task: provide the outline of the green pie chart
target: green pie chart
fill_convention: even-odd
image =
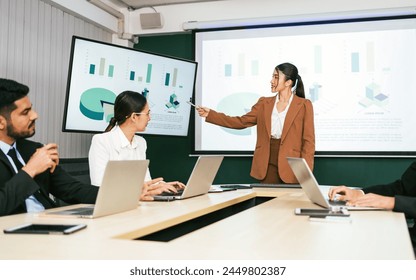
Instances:
[[[114,104],[116,96],[114,92],[104,88],[90,88],[82,93],[80,101],[80,110],[82,114],[86,117],[90,119],[97,120],[103,120],[106,114],[106,121],[108,118],[108,110],[103,109],[109,104]]]
[[[245,114],[250,111],[252,106],[256,103],[260,96],[258,94],[250,92],[237,92],[239,93],[234,93],[222,99],[218,104],[217,108],[219,112],[223,112],[230,116],[241,116]],[[252,134],[251,129],[253,128],[237,129],[222,128],[227,132],[231,134],[236,135],[247,136]]]

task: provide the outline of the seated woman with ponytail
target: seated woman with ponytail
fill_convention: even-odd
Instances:
[[[142,94],[132,91],[125,91],[117,96],[114,106],[114,115],[104,133],[93,136],[89,152],[89,163],[91,184],[97,186],[101,185],[106,165],[109,160],[141,160],[146,159],[146,151],[147,147],[146,140],[135,133],[144,131],[150,119],[150,110],[146,99]],[[146,175],[140,200],[152,200],[154,195],[167,191],[176,193],[178,189],[184,188],[184,184],[179,182],[164,182],[162,178],[152,179],[148,169]]]

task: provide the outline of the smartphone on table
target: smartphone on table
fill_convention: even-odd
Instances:
[[[71,234],[78,231],[86,228],[88,226],[85,224],[73,224],[69,225],[63,224],[25,224],[2,230],[6,234],[66,234]]]
[[[305,215],[313,217],[317,217],[336,216],[346,217],[350,216],[350,214],[347,208],[340,208],[336,210],[329,209],[301,208],[296,208],[295,211],[295,215]]]

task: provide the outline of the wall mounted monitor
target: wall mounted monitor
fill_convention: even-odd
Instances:
[[[239,116],[248,112],[261,96],[271,96],[270,82],[275,65],[285,62],[290,62],[297,66],[305,87],[306,98],[312,101],[315,115],[316,155],[329,156],[333,155],[358,156],[416,156],[415,106],[416,98],[416,15],[400,16],[369,18],[364,17],[345,20],[318,20],[314,22],[292,22],[275,25],[221,29],[195,30],[195,57],[198,64],[198,76],[196,90],[195,103],[223,112],[231,116]],[[207,123],[196,114],[195,121],[195,153],[234,154],[252,154],[256,144],[256,126],[240,130],[224,128]]]
[[[192,100],[196,76],[197,62],[142,51],[74,36],[72,42],[63,125],[63,132],[81,132],[88,133],[104,131],[114,113],[114,102],[117,95],[125,90],[129,90],[138,92],[146,97],[151,111],[151,119],[144,134],[179,136],[187,136],[189,127],[190,112],[191,108],[186,101]]]

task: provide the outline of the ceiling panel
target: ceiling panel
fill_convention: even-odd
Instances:
[[[137,9],[145,7],[154,6],[168,5],[179,4],[192,3],[205,2],[224,1],[222,0],[116,0],[111,2],[121,2],[128,6],[134,9]]]

